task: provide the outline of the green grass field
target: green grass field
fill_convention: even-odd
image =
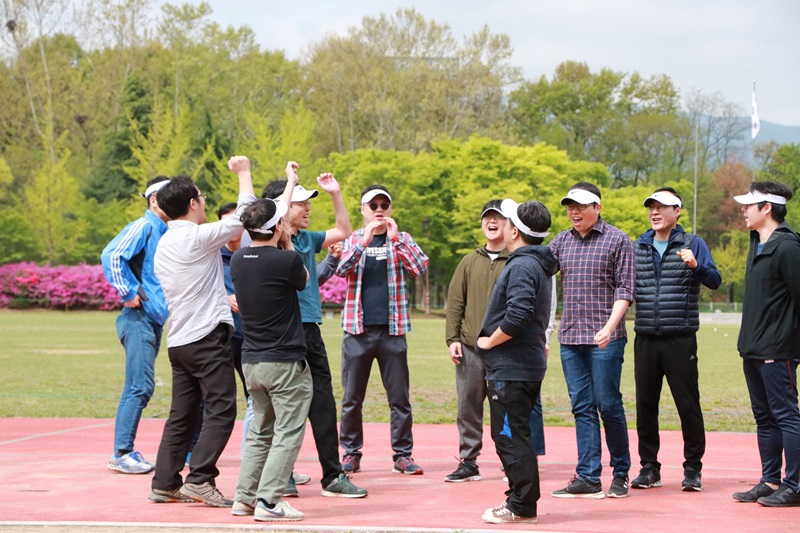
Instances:
[[[3,311],[0,316],[0,417],[114,417],[124,375],[124,354],[116,336],[114,323],[118,314],[114,312]],[[698,335],[701,397],[707,429],[711,431],[755,431],[748,396],[736,347],[738,326],[703,325]],[[444,319],[440,316],[415,315],[412,320],[413,330],[408,336],[412,394],[415,421],[419,423],[454,423],[456,410],[454,370],[444,343]],[[558,345],[554,344],[547,376],[543,385],[543,404],[546,425],[572,425],[572,417],[558,354]],[[145,412],[144,417],[165,418],[169,410],[171,374],[164,341],[156,365],[156,392]],[[341,398],[340,373],[341,330],[338,317],[326,321],[322,329],[329,355],[337,401]],[[368,422],[388,422],[388,409],[375,365],[365,407],[364,420]],[[635,426],[635,411],[632,337],[626,349],[626,361],[623,368],[622,389],[630,427]],[[679,430],[679,420],[666,384],[662,394],[661,417],[662,428]],[[245,405],[240,401],[240,417]]]

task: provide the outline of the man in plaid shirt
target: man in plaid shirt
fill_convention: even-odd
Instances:
[[[563,288],[564,307],[559,333],[561,359],[576,424],[578,459],[575,476],[565,488],[554,492],[552,496],[566,498],[604,498],[600,477],[602,466],[599,416],[603,419],[613,476],[608,497],[622,498],[628,495],[628,473],[631,464],[626,420],[620,387],[621,372],[625,345],[627,341],[624,316],[633,298],[635,279],[634,251],[631,239],[624,233],[601,219],[601,193],[594,184],[582,182],[573,186],[561,202],[565,207],[573,227],[557,235],[549,245],[559,262]]]
[[[407,297],[406,276],[417,277],[427,269],[428,259],[409,234],[400,231],[392,217],[392,198],[385,186],[371,185],[362,191],[361,210],[365,226],[353,233],[345,242],[337,273],[348,280],[348,289],[342,317],[344,336],[342,347],[342,377],[343,395],[340,425],[340,443],[345,452],[342,463],[345,472],[359,472],[363,442],[362,407],[373,361],[377,359],[390,407],[390,426],[394,465],[393,472],[412,475],[424,473],[411,457],[413,444],[406,334],[411,329]]]

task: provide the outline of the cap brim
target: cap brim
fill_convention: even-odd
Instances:
[[[380,189],[374,189],[369,191],[363,195],[361,200],[361,204],[365,204],[369,202],[373,199],[378,196],[385,196],[392,203],[392,199],[388,192]]]
[[[315,197],[319,194],[318,190],[308,190],[298,185],[293,190],[291,200],[293,202],[302,202]]]
[[[501,214],[507,218],[510,218],[516,215],[519,204],[511,199],[504,199],[501,203]]]
[[[506,218],[508,218],[504,214],[499,208],[493,207],[489,207],[484,210],[481,214],[481,218],[483,218],[488,212],[493,211]]]
[[[736,202],[743,205],[747,205],[756,204],[760,202],[750,193],[748,193],[744,195],[738,195],[733,197]]]

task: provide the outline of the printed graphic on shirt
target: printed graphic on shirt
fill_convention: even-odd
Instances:
[[[367,256],[375,260],[380,261],[385,261],[387,258],[387,252],[385,244],[382,246],[372,246],[365,248],[363,253]]]

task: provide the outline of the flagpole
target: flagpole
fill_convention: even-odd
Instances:
[[[698,154],[699,132],[699,118],[700,114],[698,108],[695,119],[695,141],[694,164],[694,186],[693,197],[692,220],[692,230],[695,234],[698,232],[697,223],[697,213],[698,179]],[[699,104],[700,90],[698,87],[697,92],[697,100]]]
[[[752,104],[751,127],[752,144],[753,162],[753,181],[756,181],[756,168],[757,164],[756,159],[756,138],[760,130],[760,121],[758,113],[756,97],[756,80],[753,80],[752,95]]]

